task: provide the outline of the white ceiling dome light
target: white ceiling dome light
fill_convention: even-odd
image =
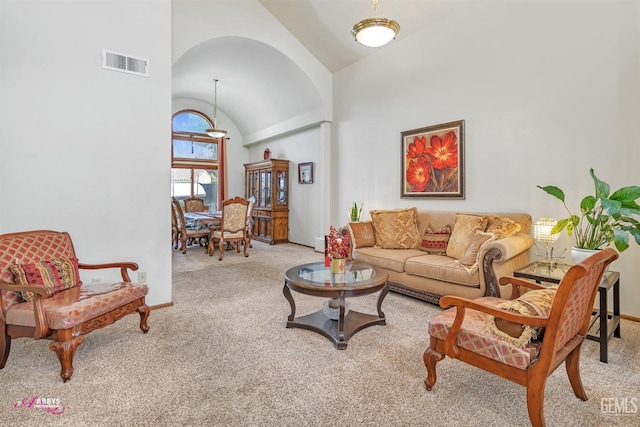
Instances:
[[[372,0],[373,17],[365,19],[355,24],[352,30],[352,34],[355,40],[368,47],[379,47],[385,45],[396,37],[400,29],[400,25],[395,21],[385,18],[379,18],[377,15],[379,7],[378,0]]]

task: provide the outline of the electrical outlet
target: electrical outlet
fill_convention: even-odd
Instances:
[[[138,272],[138,282],[139,284],[143,284],[146,283],[146,272]]]

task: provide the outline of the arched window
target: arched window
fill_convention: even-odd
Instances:
[[[206,115],[194,110],[183,110],[174,114],[172,118],[172,158],[171,181],[171,195],[177,199],[182,200],[188,197],[199,197],[204,199],[205,203],[210,209],[217,210],[218,188],[218,171],[219,167],[218,150],[219,139],[209,137],[204,131],[214,126]]]

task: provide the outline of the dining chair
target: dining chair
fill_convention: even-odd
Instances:
[[[254,224],[253,216],[252,215],[256,200],[255,196],[252,196],[248,199],[249,203],[247,213],[246,231],[247,239],[247,243],[249,246],[249,248],[252,248],[252,242],[251,244],[252,239]]]
[[[425,381],[426,390],[431,390],[436,381],[436,363],[449,356],[525,387],[529,418],[533,427],[544,427],[544,394],[547,378],[564,362],[570,384],[576,397],[584,401],[588,398],[581,382],[579,367],[581,347],[589,330],[595,297],[604,273],[611,262],[618,258],[618,254],[613,248],[607,248],[571,267],[567,272],[556,289],[522,279],[508,276],[500,278],[499,285],[512,285],[511,300],[492,297],[482,297],[474,300],[452,296],[443,296],[438,304],[445,310],[429,320],[428,331],[431,341],[422,358],[428,372]],[[462,382],[474,381],[474,377],[466,377]],[[521,287],[531,290],[520,294]]]
[[[176,214],[177,227],[179,231],[179,238],[181,245],[182,253],[186,254],[188,241],[189,242],[197,241],[202,238],[208,238],[210,232],[208,228],[200,229],[195,229],[187,227],[183,210],[178,200],[174,199],[172,202],[174,210]]]
[[[240,253],[240,245],[242,244],[244,248],[244,256],[248,258],[247,247],[247,237],[246,233],[247,215],[249,201],[240,197],[225,200],[222,205],[222,213],[220,229],[215,230],[211,230],[210,235],[208,252],[211,257],[215,250],[215,242],[218,241],[220,255],[219,260],[223,260],[224,252],[223,247],[225,243],[236,242],[237,253]]]
[[[177,250],[180,240],[180,235],[181,231],[178,226],[178,222],[176,209],[174,203],[175,198],[173,198],[171,203],[172,219],[172,247]]]
[[[184,199],[184,211],[189,213],[192,212],[205,212],[205,207],[204,200],[200,198],[196,197],[191,197]]]

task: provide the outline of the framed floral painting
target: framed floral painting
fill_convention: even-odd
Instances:
[[[401,163],[401,197],[422,197],[456,199],[464,199],[464,120],[461,120],[442,124],[401,132],[402,156]]]

